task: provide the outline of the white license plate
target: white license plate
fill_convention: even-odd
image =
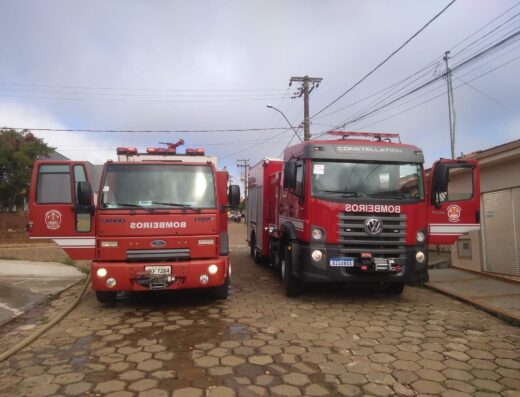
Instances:
[[[354,267],[354,258],[330,258],[330,262],[329,263],[331,267]]]
[[[170,275],[171,273],[171,266],[145,266],[145,271],[150,273],[152,275]]]

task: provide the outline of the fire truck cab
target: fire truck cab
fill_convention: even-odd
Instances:
[[[114,301],[117,291],[140,291],[197,288],[212,288],[216,299],[227,298],[230,273],[227,226],[227,207],[239,204],[240,188],[235,185],[228,186],[228,172],[216,170],[216,158],[204,155],[203,149],[186,150],[186,154],[177,154],[175,150],[166,151],[162,148],[149,148],[146,153],[138,153],[136,148],[119,147],[117,151],[119,160],[105,163],[95,203],[86,162],[41,160],[35,163],[31,181],[28,229],[31,237],[52,239],[65,250],[73,260],[91,260],[92,286],[100,302]]]
[[[479,164],[473,160],[439,160],[434,163],[427,178],[423,167],[424,159],[422,150],[414,146],[400,143],[399,134],[332,132],[336,139],[304,142],[286,149],[283,160],[266,160],[251,169],[248,237],[252,254],[258,261],[268,257],[273,267],[280,270],[287,296],[297,295],[307,283],[322,282],[355,283],[374,283],[383,285],[388,293],[401,294],[406,283],[422,283],[428,281],[428,244],[453,244],[460,235],[466,232],[479,229],[480,216]],[[453,184],[450,177],[455,173],[464,173],[464,183]]]

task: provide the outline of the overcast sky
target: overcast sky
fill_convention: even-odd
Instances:
[[[265,107],[269,102],[283,111],[295,126],[304,118],[302,98],[291,99],[297,87],[287,85],[291,76],[323,77],[322,84],[311,93],[311,114],[315,113],[341,94],[400,45],[446,5],[450,1],[412,0],[376,1],[333,0],[254,1],[141,1],[4,0],[0,2],[0,127],[138,130],[202,130],[288,127],[280,114]],[[518,29],[520,25],[519,8],[516,1],[496,0],[459,0],[391,60],[335,105],[312,120],[311,132],[316,134],[366,112],[366,107],[381,98],[380,94],[356,105],[348,106],[401,80],[430,65],[419,77],[425,81],[444,71],[443,53],[451,48],[454,65]],[[466,153],[520,138],[520,89],[519,68],[520,44],[513,44],[454,74],[455,97],[457,129],[456,151]],[[73,159],[102,163],[108,158],[115,158],[115,146],[158,146],[158,142],[185,140],[187,148],[203,146],[236,176],[236,158],[243,158],[255,163],[264,157],[278,157],[291,139],[292,131],[272,130],[255,132],[160,133],[125,133],[35,132],[60,152]],[[347,127],[351,130],[399,132],[404,142],[415,144],[424,149],[428,166],[436,158],[450,156],[446,82],[442,81]],[[472,34],[504,12],[504,14],[482,31]],[[501,65],[501,67],[467,84],[463,84]],[[477,39],[502,24],[499,28],[482,40]],[[400,85],[401,94],[413,86]],[[437,95],[437,99],[415,106]]]

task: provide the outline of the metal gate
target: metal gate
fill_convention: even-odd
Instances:
[[[485,271],[493,272],[511,275],[520,275],[520,188],[513,188],[494,192],[484,193],[482,196],[482,212],[483,216],[482,223],[483,229],[482,231],[484,266]]]

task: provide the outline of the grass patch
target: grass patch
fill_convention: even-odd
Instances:
[[[76,267],[76,263],[72,260],[70,258],[66,258],[62,260],[61,259],[60,263],[70,266]]]

